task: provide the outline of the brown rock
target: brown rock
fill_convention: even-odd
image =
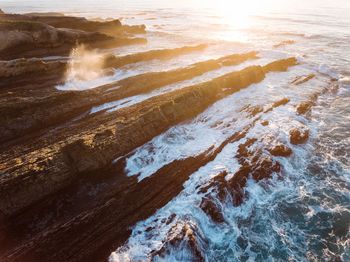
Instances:
[[[296,111],[297,109],[297,113],[301,115],[305,114],[312,108],[313,104],[313,102],[311,101],[305,101],[307,102],[303,102],[298,105]]]
[[[253,167],[252,174],[253,178],[257,181],[267,178],[270,178],[272,174],[273,173],[277,173],[281,171],[281,167],[279,162],[275,162],[269,158],[263,158],[258,161],[258,163]]]
[[[35,183],[30,183],[37,177],[45,177],[49,185],[46,190],[39,193],[33,194],[33,199],[39,198],[70,183],[72,179],[77,178],[79,173],[98,173],[106,167],[106,163],[110,163],[116,158],[129,152],[175,124],[195,116],[221,97],[238,91],[254,83],[261,81],[265,76],[260,66],[252,66],[237,72],[233,72],[210,81],[171,92],[149,99],[145,101],[109,114],[98,114],[82,121],[72,124],[72,128],[68,128],[56,131],[55,135],[51,134],[47,144],[35,143],[27,146],[39,149],[35,154],[25,153],[21,156],[21,151],[25,149],[20,146],[15,149],[18,156],[24,163],[13,168],[13,162],[16,156],[12,153],[10,158],[3,167],[3,172],[10,172],[16,175],[16,179],[18,183],[17,194],[12,196],[11,201],[4,200],[10,198],[3,198],[4,204],[0,199],[0,207],[8,212],[12,212],[33,200],[27,194]],[[102,141],[94,139],[98,133],[102,133],[107,130],[116,130],[106,135]],[[168,118],[169,108],[164,109],[163,105],[168,105],[173,100],[171,119]],[[20,177],[28,172],[33,173],[27,180],[20,182]],[[51,172],[55,173],[52,177],[61,176],[59,183],[55,179],[51,180]],[[42,159],[54,159],[49,164]],[[18,200],[15,208],[8,208],[8,205],[12,206]],[[11,186],[6,182],[1,185],[5,187]],[[26,165],[25,161],[31,161],[32,165]],[[166,111],[161,113],[161,108]],[[22,197],[22,193],[27,197]]]
[[[30,13],[21,15],[17,14],[7,14],[3,15],[3,20],[12,21],[23,21],[38,22],[42,23],[58,28],[65,28],[69,29],[82,30],[88,32],[98,32],[106,34],[120,37],[129,34],[141,34],[145,33],[145,25],[134,25],[130,26],[121,24],[120,20],[116,19],[101,20],[99,21],[89,20],[83,17],[66,16],[59,13],[50,12],[46,13]]]
[[[23,15],[28,16],[32,16],[30,17],[37,16],[50,16],[54,17],[57,16],[55,17],[60,16],[66,16],[62,13],[56,12],[29,12],[31,13],[26,13]]]
[[[225,222],[224,218],[220,210],[217,206],[212,200],[208,198],[204,198],[200,206],[205,213],[209,216],[210,216],[213,221],[217,223],[221,223]]]
[[[99,31],[85,31],[81,28],[57,28],[42,21],[43,16],[38,19],[33,19],[29,16],[15,15],[5,15],[0,16],[0,59],[6,60],[27,57],[41,57],[53,55],[68,55],[73,47],[78,43],[88,45],[92,47],[107,48],[130,44],[145,43],[145,38],[130,38],[130,35],[115,37],[106,34]],[[61,16],[63,17],[53,17],[53,19],[69,19],[69,17]]]
[[[223,60],[232,64],[239,63],[249,59],[255,59],[255,52],[233,55],[215,60],[211,60],[197,63],[187,67],[169,71],[147,73],[123,79],[94,89],[82,91],[58,91],[53,85],[61,83],[66,66],[66,62],[59,61],[45,62],[40,59],[22,59],[0,62],[0,88],[16,89],[11,95],[0,98],[0,108],[3,113],[0,117],[2,123],[2,127],[0,141],[8,140],[12,138],[21,136],[40,129],[49,127],[71,119],[84,113],[92,107],[100,104],[151,91],[164,85],[194,77],[203,73],[220,67]],[[167,59],[198,49],[190,47],[158,50],[144,53],[137,53],[133,55],[123,56],[114,58],[120,66],[130,63],[134,61],[139,62],[143,59],[158,58]],[[44,85],[43,87],[34,89],[31,87],[34,85]],[[117,90],[112,89],[117,86]],[[166,58],[163,54],[167,54]],[[107,73],[106,69],[103,73]],[[79,100],[79,104],[75,102]]]
[[[10,261],[21,261],[24,256],[27,260],[34,261],[43,260],[50,261],[55,259],[81,261],[89,260],[98,261],[105,259],[109,254],[124,242],[130,234],[129,228],[138,221],[146,219],[178,194],[183,188],[183,184],[193,172],[214,159],[228,143],[232,143],[245,137],[252,125],[249,124],[240,132],[234,134],[222,143],[218,148],[212,147],[202,154],[174,161],[159,170],[154,174],[138,183],[135,177],[124,176],[113,169],[108,172],[116,180],[114,184],[104,183],[110,185],[93,198],[94,200],[87,203],[81,200],[79,190],[75,187],[71,188],[73,192],[79,195],[78,201],[75,200],[73,207],[66,213],[72,199],[66,196],[67,190],[52,195],[26,209],[28,213],[29,221],[33,221],[32,215],[40,213],[45,221],[41,220],[40,222],[47,223],[46,217],[51,215],[52,210],[64,210],[64,214],[60,215],[38,232],[27,234],[18,228],[18,234],[22,234],[21,239],[25,236],[30,236],[29,241],[24,241],[19,246],[8,249],[7,255],[11,257]],[[243,202],[245,181],[252,171],[258,170],[255,166],[245,165],[230,181],[226,181],[227,172],[223,172],[214,178],[218,198],[223,199],[229,194],[232,198],[234,204],[238,205]],[[75,152],[74,147],[81,148],[89,153],[89,147],[96,146],[100,149],[101,144],[109,145],[116,139],[108,140],[108,137],[120,132],[100,132],[92,137],[84,136],[84,141],[76,142],[70,152]],[[56,184],[64,184],[62,173],[64,166],[56,166],[61,172],[55,177],[44,172],[42,177],[32,181],[33,185],[29,184],[27,189],[37,185],[39,193],[44,180],[45,188],[50,188],[50,178],[56,179]],[[252,161],[252,163],[260,163],[257,151],[253,154],[242,146],[240,151],[243,156],[238,159],[242,164]],[[186,239],[200,239],[201,247],[205,239],[201,239],[195,233],[199,231],[195,229],[184,235]],[[196,249],[195,240],[188,243],[195,257],[200,259],[200,250]],[[51,206],[50,201],[46,204],[46,199],[54,198],[58,202],[56,206]],[[124,136],[134,135],[130,130],[139,131],[135,128],[128,127]],[[250,139],[245,143],[248,148],[254,143],[255,139]],[[135,143],[134,139],[139,138],[139,133],[126,143]],[[14,224],[12,228],[17,228],[16,223],[21,219],[10,219]],[[89,124],[91,129],[95,129],[96,119]],[[96,172],[96,178],[100,178],[106,172]],[[72,154],[73,161],[80,161],[79,156]],[[101,148],[101,153],[112,149],[110,147]],[[72,172],[68,177],[72,179],[77,173]],[[34,178],[38,175],[34,173],[26,178]],[[171,215],[168,221],[172,222],[175,216]],[[27,180],[20,177],[19,183]],[[122,172],[123,165],[117,168]],[[33,199],[28,191],[27,197]],[[180,237],[175,239],[183,240],[180,233]],[[126,161],[118,161],[118,165]],[[0,260],[7,257],[2,255]],[[107,154],[114,154],[113,150]],[[116,141],[122,144],[123,140]],[[83,204],[85,207],[79,211]],[[163,223],[169,223],[165,219]],[[140,134],[145,133],[142,129]],[[12,194],[11,190],[6,192]],[[113,120],[116,115],[112,115]],[[203,193],[207,192],[203,188]],[[179,229],[175,233],[183,230]]]
[[[286,71],[290,66],[297,65],[297,63],[298,63],[296,58],[292,57],[293,58],[284,59],[272,62],[267,65],[266,64],[263,68],[265,72],[272,71]]]
[[[241,111],[244,111],[250,114],[248,115],[251,117],[253,117],[262,112],[263,112],[263,107],[262,107],[258,105],[254,106],[248,106]]]
[[[153,50],[134,54],[128,55],[122,57],[118,57],[114,55],[110,55],[106,56],[105,63],[105,67],[112,67],[116,68],[128,64],[135,63],[143,61],[147,61],[155,59],[155,58],[160,59],[164,59],[176,56],[176,55],[189,53],[197,51],[202,51],[209,46],[205,44],[200,44],[193,46],[186,46],[178,48]]]
[[[280,100],[273,103],[271,107],[265,110],[264,113],[266,113],[271,111],[275,108],[279,107],[288,103],[289,103],[290,100],[288,98],[284,98]]]
[[[261,124],[261,125],[266,126],[270,125],[269,124],[269,121],[265,120],[266,121],[262,121]]]
[[[44,135],[27,139],[4,151],[0,156],[4,174],[0,180],[0,207],[6,217],[14,217],[16,212],[22,212],[43,206],[52,211],[51,204],[46,204],[46,199],[52,198],[59,200],[65,197],[66,190],[81,181],[81,175],[88,173],[100,178],[114,159],[125,155],[175,124],[194,117],[216,101],[263,79],[265,75],[261,66],[253,66],[240,71],[231,73],[213,80],[155,97],[110,114],[98,114],[83,121],[78,120],[66,126],[52,130]],[[91,260],[100,261],[94,257],[104,258],[115,248],[126,240],[130,232],[129,228],[137,222],[148,217],[178,194],[183,188],[183,184],[193,172],[213,159],[228,144],[243,138],[251,126],[250,123],[242,132],[234,134],[226,140],[217,148],[211,148],[201,154],[174,161],[138,183],[136,177],[128,177],[121,174],[116,175],[112,169],[109,174],[117,180],[107,192],[102,193],[84,209],[80,209],[85,202],[78,199],[69,212],[61,216],[43,229],[29,235],[19,232],[18,243],[7,250],[5,255],[1,255],[1,260],[10,257],[12,261],[26,259],[32,261],[72,260],[77,261]],[[224,174],[217,180],[229,190],[217,189],[223,197],[226,192],[235,196],[234,200],[237,204],[243,199],[244,193],[242,189],[248,176],[252,173],[257,180],[267,176],[267,169],[277,170],[273,163],[258,160],[257,153],[251,154],[253,139],[247,145],[248,149],[242,148],[242,165],[250,159],[253,163],[260,163],[261,167],[245,165],[246,169],[234,176],[232,180],[225,182]],[[201,251],[196,248],[198,242],[197,230],[186,230],[185,238],[190,240],[188,244],[196,257],[201,257]],[[60,210],[65,209],[67,205],[62,206],[60,201]],[[171,114],[173,118],[169,119],[165,114]]]
[[[69,144],[62,149],[63,154],[64,153],[67,165],[71,166],[76,172],[81,173],[88,173],[93,171],[104,165],[108,165],[109,161],[106,161],[104,154],[95,148],[86,144],[86,142],[82,139],[76,141],[71,144]],[[94,145],[98,143],[98,141],[94,141]],[[96,138],[97,134],[95,137]]]
[[[10,78],[21,76],[26,74],[31,76],[33,79],[38,74],[54,74],[54,73],[58,74],[62,73],[66,66],[66,62],[56,61],[46,62],[40,59],[27,59],[23,58],[21,59],[17,59],[9,61],[0,61],[0,79],[4,81],[4,78]]]
[[[282,144],[280,144],[273,147],[273,148],[268,151],[274,156],[278,156],[287,157],[291,155],[292,154],[292,150],[288,147]]]
[[[181,221],[173,227],[168,233],[167,239],[163,246],[158,250],[152,252],[152,257],[157,257],[155,256],[163,257],[169,249],[174,248],[180,248],[178,247],[184,248],[184,246],[190,250],[193,256],[190,261],[204,262],[205,260],[204,250],[202,250],[202,245],[207,246],[208,242],[200,233],[197,227],[193,224],[189,222],[183,222]]]
[[[284,98],[278,101],[273,103],[273,108],[280,107],[278,106],[284,105],[288,103],[289,103],[290,99],[288,98]]]
[[[255,143],[258,140],[254,138],[250,138],[244,143],[240,145],[236,155],[236,157],[241,165],[241,167],[228,182],[233,193],[233,199],[235,205],[239,205],[243,202],[244,194],[244,189],[246,182],[250,175],[257,181],[259,181],[266,178],[270,178],[273,173],[279,173],[281,170],[281,166],[279,162],[273,160],[269,155],[263,154],[262,149],[258,148],[251,148]],[[271,108],[274,109],[273,105]]]
[[[309,137],[309,130],[305,129],[295,129],[297,128],[290,130],[290,141],[291,143],[296,145],[299,144],[305,144]]]

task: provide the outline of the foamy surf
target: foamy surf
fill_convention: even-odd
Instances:
[[[216,103],[204,113],[199,116],[191,123],[178,126],[167,131],[164,135],[155,138],[151,141],[138,149],[127,161],[126,169],[129,175],[140,175],[138,179],[142,179],[152,174],[162,166],[175,160],[194,155],[204,151],[213,145],[219,144],[232,133],[240,130],[251,121],[246,112],[239,112],[247,103],[253,106],[262,106],[266,104],[285,97],[290,98],[295,104],[302,99],[299,90],[290,88],[290,83],[293,77],[310,71],[301,67],[299,70],[294,69],[291,73],[273,74],[260,84],[253,85],[249,88],[220,101]],[[318,91],[325,87],[325,83],[319,82],[318,88],[309,89],[310,95],[314,92]],[[289,111],[283,111],[288,119]],[[278,131],[281,125],[275,127]],[[251,104],[247,101],[254,101]]]
[[[180,234],[179,242],[174,242],[176,246],[171,245],[172,234],[179,234],[184,224],[196,232],[195,249],[201,251],[205,261],[238,261],[245,260],[294,259],[300,261],[307,261],[321,256],[331,259],[334,255],[331,242],[339,248],[337,252],[343,254],[341,258],[346,260],[349,247],[346,240],[347,231],[342,230],[342,224],[339,220],[345,219],[348,215],[347,208],[333,205],[335,200],[325,192],[330,186],[340,188],[342,183],[338,176],[343,176],[345,171],[340,165],[333,178],[315,173],[310,175],[310,167],[320,164],[320,155],[314,156],[315,147],[314,142],[302,147],[290,145],[294,152],[293,157],[289,159],[279,158],[283,166],[283,174],[282,178],[276,175],[271,179],[257,183],[253,180],[249,180],[245,189],[246,199],[240,207],[233,206],[230,199],[220,200],[213,190],[211,194],[223,215],[225,222],[218,224],[213,221],[199,207],[204,196],[201,189],[222,170],[233,173],[240,167],[233,154],[244,140],[239,142],[227,145],[215,159],[190,176],[189,180],[184,185],[184,190],[173,200],[151,217],[144,221],[138,223],[135,227],[131,236],[125,245],[110,255],[109,261],[192,261],[197,259],[192,245],[188,246],[188,239]],[[268,129],[258,124],[248,132],[247,137],[265,137],[258,146],[271,143],[269,137],[288,144],[288,137],[282,134],[288,133],[288,125],[298,125],[301,121],[312,129],[312,141],[315,141],[320,127],[317,123],[297,116],[288,107],[275,110],[263,118],[270,122]],[[316,240],[316,233],[319,229],[330,233],[335,227],[337,231],[323,252],[319,254],[319,245],[323,242]],[[171,151],[172,146],[182,144],[178,141],[170,145],[158,147],[155,145],[149,146],[153,151],[149,156],[156,159],[157,151],[162,158],[165,154],[164,148],[169,147],[169,153],[175,152],[174,157],[179,155],[176,150]],[[321,223],[319,228],[310,230],[310,226],[321,217],[326,216],[332,221]],[[339,192],[345,202],[348,198],[349,187]],[[164,139],[157,138],[153,143],[164,143]],[[141,175],[148,171],[152,162],[148,161],[147,168]],[[312,240],[313,245],[304,245],[308,240]],[[194,136],[201,146],[200,136]],[[137,164],[133,170],[143,170]],[[325,82],[323,88],[327,88],[327,79],[323,79]],[[189,143],[188,150],[195,148]],[[198,125],[198,130],[203,129]],[[283,89],[279,86],[275,89]],[[251,87],[250,92],[255,89]],[[132,158],[127,161],[136,159]]]

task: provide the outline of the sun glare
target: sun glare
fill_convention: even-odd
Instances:
[[[219,0],[217,3],[218,14],[231,26],[236,29],[248,27],[250,24],[250,17],[253,15],[258,13],[262,5],[262,0],[249,0],[241,1]]]
[[[218,17],[222,19],[222,23],[226,25],[225,30],[220,31],[215,37],[219,38],[223,40],[233,41],[244,42],[248,41],[248,36],[244,33],[244,29],[246,29],[252,26],[254,21],[253,16],[260,14],[267,5],[270,0],[246,0],[242,1],[232,0],[217,0],[213,6]]]

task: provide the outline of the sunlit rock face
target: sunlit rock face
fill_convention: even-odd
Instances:
[[[309,130],[305,129],[298,130],[300,129],[292,129],[290,132],[290,142],[293,144],[302,144],[306,142],[309,137]]]

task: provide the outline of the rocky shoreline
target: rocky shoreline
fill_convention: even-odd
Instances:
[[[124,173],[126,157],[134,150],[171,127],[193,118],[221,99],[262,81],[270,73],[283,72],[299,63],[294,57],[279,60],[260,66],[250,66],[207,81],[155,96],[133,105],[108,113],[104,110],[91,114],[91,108],[102,104],[153,91],[170,84],[190,79],[221,67],[236,65],[259,58],[258,52],[235,54],[192,64],[186,67],[136,75],[84,91],[62,91],[55,87],[63,82],[69,61],[68,55],[77,44],[83,44],[88,48],[104,49],[102,70],[106,75],[112,70],[130,64],[158,59],[167,60],[189,53],[205,51],[208,45],[202,44],[141,52],[122,56],[113,55],[108,49],[123,45],[143,44],[147,42],[147,33],[144,25],[133,26],[123,25],[119,20],[105,21],[91,21],[84,18],[66,16],[59,14],[30,14],[22,15],[1,13],[0,18],[0,124],[0,261],[103,261],[129,237],[131,226],[153,214],[181,192],[184,183],[192,173],[213,159],[227,143],[241,140],[250,127],[260,121],[264,125],[269,125],[259,117],[239,133],[232,134],[223,144],[194,156],[175,161],[163,167],[151,176],[139,182],[136,177],[129,177]],[[223,196],[229,192],[237,206],[244,200],[243,188],[249,175],[258,181],[281,171],[279,163],[274,160],[273,156],[289,157],[293,151],[282,143],[266,149],[272,156],[265,156],[260,149],[250,150],[256,139],[241,144],[236,156],[242,167],[229,182],[223,178],[226,174],[217,177],[209,187],[217,188],[219,194]],[[244,107],[251,117],[261,116],[290,102],[285,98],[263,108]],[[203,200],[201,207],[215,222],[220,223],[224,220],[208,194]],[[309,136],[308,130],[292,129],[290,133],[291,144],[304,144]],[[313,101],[305,101],[296,108],[298,114],[306,114],[312,106]],[[311,80],[314,76],[310,75],[291,83],[299,85]],[[46,60],[47,56],[60,56],[52,60]],[[91,187],[95,189],[96,194],[90,195]],[[161,256],[162,251],[158,250],[153,253]]]

